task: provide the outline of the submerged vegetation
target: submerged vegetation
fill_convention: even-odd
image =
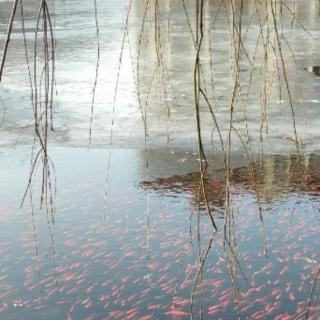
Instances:
[[[207,269],[206,264],[213,246],[218,245],[223,252],[226,271],[230,277],[230,289],[223,300],[233,299],[237,317],[241,318],[246,309],[246,297],[241,291],[243,286],[259,288],[248,280],[242,267],[238,233],[242,233],[236,211],[240,201],[236,190],[240,180],[255,200],[254,205],[258,223],[252,223],[258,230],[261,243],[260,256],[268,258],[268,237],[264,219],[268,213],[265,204],[273,201],[264,189],[268,187],[267,154],[277,153],[285,145],[284,152],[290,151],[290,165],[295,169],[287,175],[292,179],[285,185],[286,190],[319,192],[312,179],[319,173],[310,172],[310,152],[308,148],[307,111],[304,106],[298,74],[304,74],[308,66],[300,66],[294,35],[298,31],[310,39],[315,39],[299,16],[300,1],[246,0],[175,0],[128,0],[125,6],[119,58],[114,81],[114,90],[108,120],[108,150],[104,196],[105,200],[104,220],[108,215],[111,189],[110,180],[113,147],[117,145],[115,133],[117,109],[121,108],[118,102],[121,77],[124,60],[129,57],[138,108],[143,126],[146,182],[142,183],[146,196],[148,270],[153,268],[148,251],[151,242],[150,217],[152,194],[160,189],[181,190],[194,196],[192,215],[196,220],[196,236],[190,237],[198,240],[195,260],[189,269],[183,283],[192,280],[188,313],[174,309],[166,313],[169,317],[189,316],[195,319],[208,318],[204,306]],[[16,21],[20,22],[29,81],[34,131],[30,174],[22,201],[29,195],[32,203],[37,175],[40,171],[40,207],[46,209],[49,224],[54,226],[56,192],[55,167],[49,152],[50,140],[58,133],[54,121],[54,108],[59,97],[56,81],[56,67],[57,59],[55,30],[49,1],[39,0],[33,39],[28,39],[25,31],[24,0],[14,0],[12,6],[0,67],[0,86],[6,75],[6,61],[10,53],[10,42]],[[197,150],[195,158],[198,164],[198,172],[182,177],[175,175],[171,178],[159,179],[152,182],[150,170],[153,150],[158,141],[170,151],[175,148],[185,149],[183,145],[188,140],[186,149],[191,153]],[[277,315],[278,302],[271,306],[263,301],[264,311],[246,315],[253,319],[317,319],[319,312],[319,263],[313,261],[312,280],[303,306],[299,305],[294,318],[287,315],[285,305],[282,313]],[[94,147],[94,122],[102,121],[95,116],[97,86],[101,78],[102,48],[101,29],[103,16],[99,11],[99,1],[93,0],[93,10],[96,50],[95,70],[89,116],[89,146]],[[233,168],[233,157],[240,149],[246,161],[245,168]],[[218,307],[209,309],[208,317],[224,312],[226,307]],[[309,2],[310,8],[319,10],[317,0]],[[138,319],[133,310],[125,318]],[[288,288],[289,300],[296,301]],[[318,70],[315,65],[310,71],[317,75]],[[277,191],[280,195],[282,186],[280,182]],[[282,267],[279,276],[285,274]],[[146,316],[140,319],[153,319]]]

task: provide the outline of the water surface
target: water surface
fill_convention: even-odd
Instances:
[[[161,2],[160,43],[155,43],[153,6],[148,7],[143,31],[144,1],[134,1],[129,20],[120,68],[119,63],[123,38],[126,5],[124,1],[97,1],[100,42],[100,61],[93,110],[92,103],[96,75],[97,47],[94,2],[53,0],[48,2],[54,29],[56,60],[54,131],[50,132],[48,142],[52,176],[55,210],[51,213],[51,206],[40,208],[42,163],[38,162],[33,178],[31,197],[27,196],[21,209],[20,204],[29,179],[31,150],[34,139],[33,115],[20,12],[15,23],[3,80],[0,85],[0,191],[0,319],[49,319],[141,319],[260,319],[295,320],[304,318],[319,319],[319,276],[320,186],[319,129],[319,83],[318,75],[319,29],[318,1],[294,1],[295,19],[287,12],[281,17],[284,60],[292,94],[301,155],[295,153],[290,105],[286,93],[275,85],[267,109],[264,109],[262,89],[267,66],[271,84],[276,83],[277,73],[273,70],[280,60],[270,53],[267,65],[261,46],[255,51],[261,28],[253,1],[245,1],[242,19],[246,34],[243,41],[247,54],[256,58],[256,64],[250,65],[243,52],[241,58],[241,97],[245,99],[246,120],[241,99],[237,102],[232,123],[250,146],[255,160],[255,170],[248,169],[243,148],[236,134],[232,131],[230,213],[229,228],[225,234],[226,188],[219,138],[213,127],[211,115],[205,103],[201,104],[202,134],[210,164],[205,179],[208,202],[219,231],[214,233],[201,192],[194,111],[193,80],[195,49],[181,1]],[[223,139],[228,136],[230,101],[233,83],[231,59],[232,49],[229,26],[230,9],[212,1],[205,7],[204,28],[206,33],[201,58],[208,97],[212,101]],[[33,61],[34,32],[38,1],[24,2],[25,31],[31,70]],[[12,1],[0,1],[0,46],[4,41]],[[184,0],[192,29],[194,25],[195,7],[193,2]],[[199,269],[207,245],[211,244],[203,266]],[[92,109],[92,140],[89,148],[89,133]],[[116,100],[114,96],[119,71],[119,81]],[[267,22],[262,29],[272,28],[272,22]],[[249,78],[251,71],[253,75],[250,88]],[[161,43],[161,64],[158,56]]]
[[[114,135],[113,144],[124,146],[143,146],[145,133],[141,113],[145,113],[149,135],[154,145],[158,147],[167,144],[174,147],[185,145],[196,148],[196,129],[194,113],[193,80],[193,68],[196,54],[182,1],[160,2],[160,37],[161,65],[158,65],[155,37],[153,5],[145,8],[146,3],[136,0],[132,4],[122,56],[116,102],[114,96],[118,74],[124,27],[126,1],[97,1],[98,18],[100,37],[100,61],[93,113],[92,143],[97,146],[108,146],[111,129]],[[96,76],[97,43],[94,9],[94,1],[56,1],[48,1],[54,30],[56,58],[56,68],[54,122],[56,132],[51,134],[51,140],[64,145],[88,145],[93,89]],[[270,41],[275,44],[272,20],[260,22],[267,10],[262,3],[256,11],[256,1],[244,1],[242,17],[244,51],[241,56],[240,66],[242,102],[238,101],[234,114],[234,125],[245,140],[249,139],[255,152],[259,151],[259,140],[263,139],[265,152],[279,153],[295,151],[292,117],[286,86],[281,75],[282,90],[278,89],[277,63],[279,68],[280,56],[275,57],[271,46],[268,53],[268,63],[265,62],[260,30],[272,32]],[[301,0],[284,7],[279,24],[282,42],[282,50],[296,118],[296,127],[301,147],[310,152],[318,149],[319,135],[317,121],[319,98],[319,79],[306,69],[319,65],[319,28],[318,1],[309,1],[307,5]],[[220,6],[218,1],[205,4],[204,27],[205,35],[202,47],[201,59],[206,92],[214,110],[224,139],[226,139],[229,126],[229,106],[233,87],[232,70],[232,38],[230,34],[230,5]],[[32,112],[28,74],[23,41],[20,9],[18,9],[5,71],[0,90],[1,106],[6,106],[5,121],[1,128],[4,138],[1,143],[7,145],[19,141],[25,143],[32,141]],[[34,35],[38,2],[33,0],[24,3],[25,28],[30,65],[32,71]],[[212,129],[213,125],[210,113],[203,100],[201,110],[203,139],[208,145],[212,142],[219,145],[219,137]],[[5,32],[10,14],[11,2],[3,0],[0,4],[0,46],[4,43]],[[193,1],[184,1],[194,36],[195,8]],[[233,134],[233,149],[241,150],[237,134]],[[264,90],[268,92],[268,104],[264,107]],[[244,105],[247,113],[245,122],[243,111]],[[267,81],[264,77],[265,72],[270,72]],[[146,12],[145,23],[141,22]],[[263,117],[268,123],[261,123]],[[249,129],[247,138],[246,125]]]
[[[17,207],[27,181],[28,154],[25,150],[6,151],[1,157],[1,224],[0,247],[1,257],[1,318],[6,319],[140,319],[163,319],[190,318],[190,296],[197,271],[199,255],[205,248],[212,231],[211,223],[203,206],[197,211],[199,183],[196,158],[187,154],[177,154],[162,162],[177,169],[175,175],[148,179],[148,176],[156,175],[162,170],[146,172],[144,151],[113,149],[106,210],[104,202],[105,178],[101,173],[105,168],[105,150],[97,150],[55,148],[51,151],[55,161],[58,192],[53,224],[51,214],[39,209],[39,199],[34,198],[34,213],[27,202],[23,210]],[[234,167],[232,182],[232,212],[234,227],[232,233],[236,259],[224,242],[223,224],[225,197],[222,171],[216,170],[207,180],[209,199],[219,230],[215,236],[194,294],[193,314],[196,319],[235,319],[238,315],[242,319],[294,319],[305,311],[319,263],[320,206],[319,156],[313,155],[298,164],[296,157],[270,156],[263,160],[263,173],[256,189],[251,186],[245,166]],[[319,298],[317,294],[311,303],[310,319],[319,319]]]

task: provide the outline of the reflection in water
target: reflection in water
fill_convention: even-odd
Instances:
[[[274,226],[278,233],[285,232],[284,239],[286,239],[292,228],[293,218],[297,213],[297,204],[305,201],[300,198],[311,197],[312,202],[319,202],[320,187],[319,164],[319,155],[312,155],[302,158],[294,155],[290,157],[278,156],[267,156],[256,164],[255,176],[252,181],[252,174],[247,167],[238,167],[232,170],[231,178],[232,188],[231,228],[224,231],[220,244],[224,243],[221,249],[225,254],[225,262],[229,269],[231,280],[231,287],[236,310],[239,317],[243,316],[241,312],[241,305],[245,304],[241,293],[244,282],[248,287],[252,286],[252,280],[248,279],[245,270],[248,266],[242,260],[242,253],[239,249],[243,239],[238,237],[246,227],[238,222],[242,221],[236,215],[246,216],[239,205],[239,197],[244,200],[243,206],[256,213],[257,222],[249,227],[251,233],[254,227],[260,236],[261,250],[259,255],[271,260],[266,268],[271,270],[274,263],[270,258],[270,249],[274,240],[279,246],[279,240],[272,239],[268,224],[268,215],[270,210],[277,215],[295,198],[291,213],[290,221],[286,220],[285,226]],[[201,240],[203,236],[199,230],[199,209],[206,213],[205,201],[199,192],[201,183],[200,173],[196,172],[188,174],[166,178],[160,178],[150,182],[146,181],[141,183],[142,188],[155,191],[160,195],[176,198],[186,194],[194,209],[193,215],[197,221],[195,231],[199,235],[194,237],[201,247]],[[210,205],[216,217],[223,218],[225,212],[224,208],[226,204],[226,191],[224,171],[218,170],[207,176],[205,180],[207,195]],[[205,249],[199,251],[198,263],[195,264],[195,275],[192,293],[191,307],[194,303],[194,295],[200,295],[201,307],[198,316],[203,319],[203,269],[219,235],[211,234]],[[296,310],[296,316],[309,318],[311,302],[316,304],[313,310],[315,320],[319,311],[315,291],[318,286],[319,262],[314,258],[315,278],[311,283],[311,288],[306,309],[300,308],[301,314]],[[266,306],[264,311],[258,311],[251,314],[252,319],[264,319],[271,316],[271,312],[278,309],[280,303],[275,303],[271,306]],[[226,310],[223,306],[217,305],[213,308],[209,308],[208,315],[217,315],[221,309]],[[282,277],[289,269],[289,265],[279,270]],[[285,318],[292,319],[287,312],[281,315],[277,315],[279,319]],[[287,291],[291,300],[296,301],[295,294],[289,291],[287,286]],[[319,209],[311,204],[312,209],[318,215]],[[252,290],[260,291],[260,287],[257,287]],[[247,235],[247,240],[251,242],[251,237]],[[192,308],[191,316],[195,316]],[[220,229],[224,228],[221,222]],[[190,223],[190,233],[192,238],[191,227]],[[254,301],[260,301],[260,297]],[[251,202],[250,206],[246,201]],[[272,255],[275,250],[271,250]]]
[[[320,171],[319,173],[320,160],[318,155],[313,154],[300,158],[294,155],[290,156],[280,156],[276,155],[270,156],[265,156],[262,161],[255,164],[255,182],[253,185],[251,176],[247,166],[233,168],[231,175],[231,180],[233,188],[233,192],[239,193],[243,192],[246,193],[257,194],[258,199],[264,203],[270,203],[284,199],[290,192],[306,192],[316,197],[320,194]],[[194,198],[194,203],[197,203],[197,194],[199,187],[200,176],[199,172],[196,172],[183,175],[178,175],[167,178],[160,178],[150,182],[146,181],[141,184],[142,188],[151,189],[157,191],[162,191],[166,194],[193,194]],[[225,204],[225,175],[223,170],[214,170],[211,175],[207,173],[206,180],[208,195],[211,205],[223,208]]]
[[[198,176],[194,173],[141,183],[139,158],[141,154],[132,150],[114,150],[111,165],[109,209],[105,222],[102,218],[104,177],[100,175],[105,163],[104,150],[51,149],[59,181],[56,221],[53,226],[54,242],[49,239],[45,214],[36,211],[34,216],[35,236],[32,219],[25,210],[16,210],[11,206],[18,189],[5,181],[14,176],[14,184],[25,180],[23,167],[17,172],[17,163],[21,163],[19,153],[8,162],[9,153],[1,158],[0,180],[3,200],[0,209],[1,232],[0,237],[1,264],[0,269],[0,314],[3,319],[157,319],[190,319],[190,296],[199,268],[199,255],[205,250],[212,231],[208,215],[197,213],[196,207]],[[217,219],[218,231],[214,236],[193,295],[193,313],[194,319],[284,319],[304,318],[311,291],[314,286],[308,318],[317,320],[319,312],[319,280],[315,281],[320,259],[318,247],[320,227],[319,220],[319,156],[313,155],[298,162],[295,157],[269,156],[262,160],[260,172],[257,176],[257,188],[262,207],[264,239],[262,238],[260,213],[257,207],[257,192],[253,188],[246,168],[234,166],[232,182],[231,208],[233,221],[232,247],[235,251],[233,256],[225,242],[222,219]],[[222,218],[225,198],[223,174],[218,170],[206,181],[211,188],[210,203]],[[145,187],[148,191],[149,201],[145,196]]]

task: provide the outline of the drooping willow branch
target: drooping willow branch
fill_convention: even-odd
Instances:
[[[97,56],[95,73],[95,77],[93,86],[92,91],[91,111],[90,118],[89,139],[89,144],[91,147],[92,137],[92,130],[94,111],[95,101],[96,95],[96,91],[98,80],[99,75],[100,57],[100,30],[98,16],[97,0],[94,0],[94,12],[95,22],[96,32],[97,52]]]
[[[19,0],[15,0],[13,4],[13,5],[7,31],[6,38],[4,46],[3,51],[0,68],[0,81],[1,83],[4,68],[5,64],[11,36],[13,25],[13,24],[15,17],[18,1]]]
[[[206,167],[207,166],[203,164],[206,163],[205,153],[204,151],[201,133],[201,117],[200,113],[201,87],[201,70],[200,53],[203,40],[203,13],[204,1],[197,1],[197,5],[196,20],[197,25],[196,34],[196,53],[194,71],[194,100],[196,120],[197,132],[198,148],[200,168],[200,180],[201,186],[207,209],[213,228],[217,231],[217,227],[214,220],[209,203],[207,196],[206,187],[204,182],[204,178]]]
[[[40,161],[42,162],[41,194],[40,207],[44,207],[54,213],[54,198],[53,185],[55,185],[52,181],[52,171],[54,174],[54,165],[48,154],[48,138],[50,129],[53,129],[53,100],[54,90],[55,68],[55,55],[53,30],[48,7],[46,0],[41,0],[38,12],[35,33],[34,51],[33,72],[33,102],[34,124],[35,135],[29,180],[22,201],[21,206],[24,202],[27,194],[31,192],[33,179]],[[44,61],[39,61],[40,53]],[[39,34],[42,34],[42,39],[40,40]]]

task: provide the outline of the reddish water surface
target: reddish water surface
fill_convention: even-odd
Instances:
[[[197,211],[199,176],[196,172],[179,174],[164,178],[146,180],[142,173],[145,168],[141,153],[131,150],[113,150],[106,211],[104,208],[104,195],[106,152],[102,150],[58,149],[52,151],[56,169],[57,185],[56,210],[53,224],[51,214],[39,209],[36,185],[33,215],[27,202],[23,209],[18,208],[27,179],[28,153],[13,151],[1,156],[0,250],[0,319],[60,319],[191,319],[191,305],[190,298],[199,265],[199,255],[205,248],[212,232],[211,223],[201,203]],[[207,180],[209,199],[219,231],[214,235],[211,247],[194,291],[192,313],[194,319],[269,319],[284,320],[304,318],[313,285],[314,293],[310,301],[308,319],[319,319],[319,279],[315,279],[319,266],[320,203],[319,156],[310,156],[302,161],[303,166],[298,166],[293,158],[271,156],[264,159],[259,182],[253,189],[245,167],[234,169],[232,179],[232,226],[229,247],[224,240],[223,228],[225,195],[222,171],[216,171]],[[177,168],[182,162],[175,161]]]

